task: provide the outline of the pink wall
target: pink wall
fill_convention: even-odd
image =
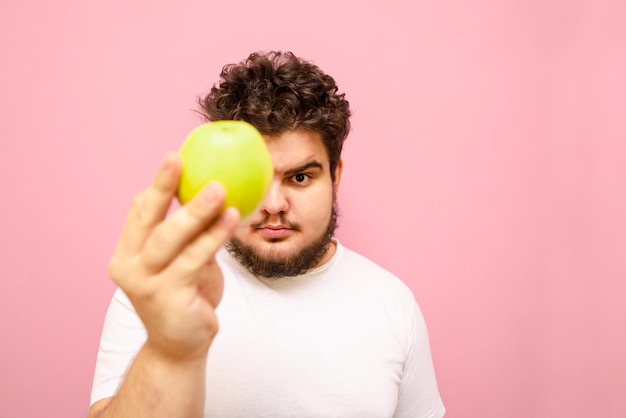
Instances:
[[[244,58],[251,50],[279,48],[309,57],[334,76],[349,95],[355,111],[354,129],[346,146],[340,239],[403,277],[414,290],[427,318],[441,391],[451,418],[626,417],[626,190],[626,15],[623,1],[344,1],[324,0],[300,6],[290,1],[242,1],[231,9],[204,1],[178,2],[174,9],[147,1],[27,1],[0,3],[0,178],[3,195],[0,222],[0,417],[79,417],[86,411],[102,318],[113,287],[106,274],[107,262],[132,195],[147,183],[165,150],[175,149],[198,120],[191,111],[195,97],[210,88],[223,64]]]

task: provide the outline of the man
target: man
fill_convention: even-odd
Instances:
[[[224,67],[220,82],[200,103],[207,121],[228,119],[248,121],[261,130],[271,155],[275,172],[270,190],[257,214],[242,222],[235,208],[220,211],[225,192],[219,184],[210,184],[193,200],[169,216],[165,216],[177,188],[182,163],[174,154],[167,156],[152,185],[135,198],[110,264],[110,274],[118,286],[106,317],[92,390],[90,417],[395,417],[438,418],[445,414],[435,379],[424,320],[410,290],[395,276],[341,245],[333,236],[337,223],[336,197],[342,174],[341,148],[349,130],[350,105],[338,91],[335,81],[314,65],[285,52],[255,53],[239,64]]]

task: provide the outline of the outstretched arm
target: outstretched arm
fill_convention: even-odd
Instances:
[[[238,212],[231,208],[221,211],[225,192],[219,184],[211,184],[190,202],[166,218],[166,214],[176,192],[182,164],[175,154],[167,155],[152,184],[135,198],[110,264],[110,276],[129,298],[147,330],[147,339],[134,361],[117,394],[113,397],[96,402],[90,410],[90,417],[199,417],[203,414],[205,391],[205,369],[207,354],[218,328],[215,310],[221,299],[223,288],[223,277],[214,257],[219,248],[231,237],[239,220]]]

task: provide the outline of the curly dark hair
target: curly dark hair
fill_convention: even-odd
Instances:
[[[249,55],[247,59],[237,64],[230,64],[223,67],[218,85],[214,85],[209,94],[199,100],[200,112],[207,121],[226,120],[243,120],[252,124],[264,135],[277,136],[289,131],[301,129],[309,130],[320,134],[329,157],[331,178],[335,179],[335,171],[341,155],[343,144],[350,130],[350,120],[351,112],[344,93],[338,93],[338,88],[334,79],[320,70],[318,66],[295,56],[292,52],[271,51],[269,52],[255,52]]]

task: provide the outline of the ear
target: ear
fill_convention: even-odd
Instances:
[[[336,192],[337,192],[340,184],[342,173],[343,167],[343,163],[342,159],[340,159],[335,170],[335,177],[333,187],[335,191]]]

